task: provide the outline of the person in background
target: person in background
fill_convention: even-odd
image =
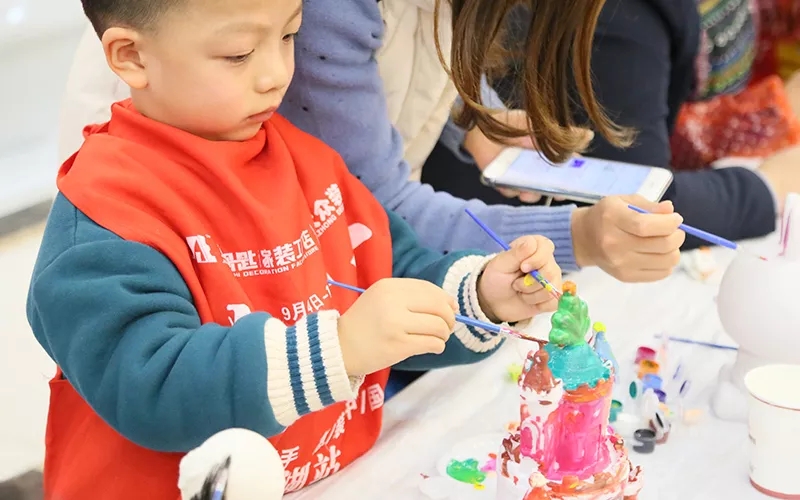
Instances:
[[[683,233],[677,229],[670,204],[639,203],[659,215],[640,215],[629,210],[622,199],[610,199],[588,213],[571,205],[552,207],[493,205],[457,198],[419,182],[420,171],[440,135],[456,96],[460,94],[466,104],[458,122],[484,131],[494,145],[511,137],[523,144],[532,144],[531,134],[543,152],[553,159],[565,158],[585,147],[587,135],[572,118],[559,113],[570,99],[567,82],[574,81],[592,127],[613,144],[626,145],[630,133],[610,122],[597,104],[590,86],[590,56],[595,17],[604,2],[577,0],[526,0],[527,20],[536,20],[525,40],[530,54],[521,72],[529,76],[524,108],[507,111],[486,82],[485,74],[505,61],[494,37],[517,0],[305,0],[304,26],[297,40],[297,71],[280,110],[294,125],[326,142],[341,154],[351,172],[359,178],[385,206],[397,212],[430,248],[446,252],[473,247],[495,252],[497,244],[481,232],[463,210],[468,207],[507,242],[529,233],[541,234],[555,242],[557,259],[563,270],[577,270],[576,254],[582,265],[598,264],[616,276],[631,281],[653,281],[669,275],[678,262]],[[104,64],[102,47],[88,31],[78,50],[68,84],[61,121],[61,154],[66,159],[82,142],[81,130],[88,124],[106,122],[110,104],[126,97],[127,90]],[[576,57],[573,65],[557,56],[572,51]],[[452,81],[441,65],[440,55],[453,76]]]
[[[40,470],[29,470],[7,480],[0,482],[0,500],[42,500],[43,496],[43,477]]]
[[[586,151],[587,155],[612,160],[669,168],[672,160],[670,139],[682,104],[694,100],[706,100],[741,91],[748,83],[756,51],[757,20],[753,5],[747,0],[608,0],[601,12],[594,38],[592,68],[594,87],[601,105],[617,123],[637,130],[637,138],[630,147],[620,147],[597,134]],[[774,230],[776,218],[787,192],[800,191],[800,148],[792,147],[769,156],[755,169],[740,163],[728,168],[685,171],[675,164],[674,181],[664,196],[688,224],[733,240],[738,240],[766,235]],[[475,197],[489,203],[505,203],[518,206],[539,198],[507,199],[504,195],[480,183],[478,174],[470,164],[482,169],[498,154],[502,146],[490,143],[476,128],[467,132],[460,153],[471,153],[465,157],[447,146],[459,132],[451,121],[445,129],[445,137],[424,167],[423,180],[435,188],[465,198]],[[524,98],[517,92],[522,74],[513,71],[497,83],[498,93],[512,105]],[[512,45],[524,39],[530,26],[524,16],[516,16],[509,29]],[[707,244],[690,235],[682,248],[689,249]],[[582,229],[572,224],[578,253]],[[795,103],[800,96],[793,82],[787,87]],[[621,278],[617,269],[600,262],[601,267]],[[585,114],[577,110],[576,121],[585,120]]]

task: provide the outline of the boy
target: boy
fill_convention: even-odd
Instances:
[[[536,268],[557,285],[561,281],[551,241],[528,236],[494,259],[460,253],[442,256],[421,247],[405,223],[383,209],[334,152],[274,114],[293,74],[293,39],[301,24],[301,0],[83,0],[84,10],[101,37],[109,67],[131,87],[132,100],[115,104],[109,124],[88,128],[84,147],[62,166],[58,179],[59,195],[54,204],[31,285],[27,312],[35,335],[60,368],[52,383],[45,470],[46,498],[65,500],[90,498],[172,500],[178,498],[177,477],[180,456],[224,428],[246,428],[269,438],[282,457],[288,492],[331,475],[367,451],[378,437],[388,366],[421,369],[479,360],[498,348],[501,338],[454,323],[454,310],[487,321],[521,321],[556,305],[540,286],[525,287],[523,273]],[[361,296],[327,286],[328,278],[369,289]]]

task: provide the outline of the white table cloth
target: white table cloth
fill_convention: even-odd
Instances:
[[[529,347],[522,341],[509,341],[497,354],[477,365],[449,368],[429,373],[385,404],[383,434],[376,446],[364,457],[334,476],[289,497],[293,500],[429,499],[421,489],[422,474],[438,477],[437,464],[455,446],[477,436],[503,434],[506,423],[518,418],[518,392],[507,376],[508,366],[520,361]],[[593,268],[567,277],[577,283],[579,294],[587,301],[592,320],[606,323],[608,337],[621,364],[632,362],[636,347],[645,344],[656,346],[655,335],[664,334],[720,343],[733,344],[723,331],[717,314],[715,301],[721,272],[710,282],[701,284],[680,271],[662,282],[650,284],[622,284]],[[652,455],[631,454],[633,462],[644,467],[646,482],[639,500],[743,500],[768,498],[752,489],[748,479],[748,436],[746,424],[719,421],[706,411],[703,419],[694,426],[676,426],[667,444],[660,445]],[[681,344],[671,343],[669,357],[680,358],[688,370],[694,387],[687,403],[705,410],[720,367],[735,360],[735,352]],[[481,492],[469,488],[452,493],[451,499],[494,498],[487,491]],[[549,315],[537,319],[531,329],[538,336],[545,337],[549,329]],[[720,266],[725,267],[733,257],[732,251],[717,247],[713,253]],[[748,244],[756,250],[764,245],[763,241]]]

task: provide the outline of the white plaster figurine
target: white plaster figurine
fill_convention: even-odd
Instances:
[[[767,261],[740,251],[723,277],[717,302],[720,319],[726,332],[740,345],[735,364],[724,366],[720,373],[719,382],[711,402],[713,412],[721,419],[744,421],[747,417],[747,394],[744,384],[744,377],[748,371],[766,364],[775,363],[800,364],[800,257],[800,194],[790,194],[786,200],[780,231],[781,235],[780,248],[776,256],[767,255]]]
[[[221,484],[225,500],[277,500],[283,497],[285,480],[283,467],[279,454],[266,438],[254,432],[243,429],[227,429],[216,434],[185,456],[180,463],[179,486],[182,500],[217,500],[214,495],[217,484]]]

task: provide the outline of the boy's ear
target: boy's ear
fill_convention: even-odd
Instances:
[[[142,36],[136,31],[128,28],[112,27],[105,31],[102,37],[102,42],[107,62],[112,71],[120,77],[132,89],[144,89],[148,83],[145,68],[144,59],[141,54]]]

